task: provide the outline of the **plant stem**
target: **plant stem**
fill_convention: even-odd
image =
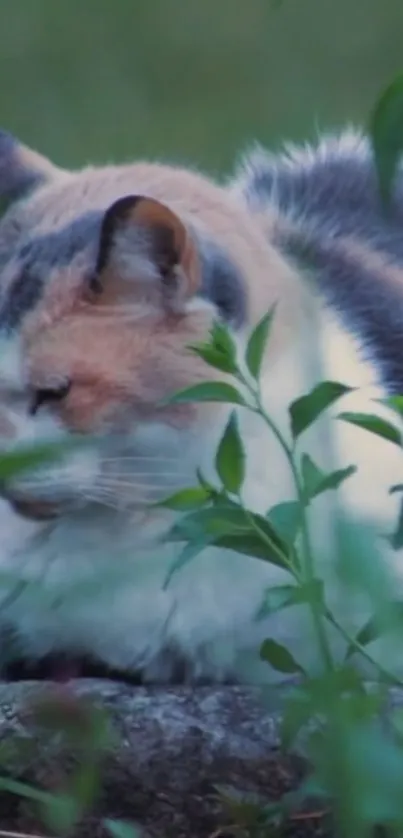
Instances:
[[[306,512],[306,505],[304,501],[303,490],[294,457],[293,449],[288,444],[282,434],[264,408],[259,390],[254,388],[241,373],[240,378],[254,399],[256,407],[250,408],[264,420],[281,447],[289,464],[301,509],[301,523],[302,545],[304,560],[303,564],[304,572],[304,581],[308,584],[314,581],[315,575],[314,560]],[[320,603],[313,600],[309,602],[320,652],[326,671],[332,671],[334,667],[332,655],[325,628],[323,623]]]
[[[257,408],[259,413],[275,436],[282,448],[288,460],[297,493],[297,497],[301,508],[301,525],[302,543],[304,559],[303,565],[304,569],[304,581],[309,584],[314,581],[315,575],[314,560],[306,512],[306,506],[304,501],[303,490],[297,468],[294,460],[293,451],[289,446],[281,433],[264,409],[259,395],[257,398]],[[310,604],[314,626],[316,631],[318,643],[325,667],[330,672],[333,668],[333,661],[330,647],[322,619],[321,606],[313,599]]]
[[[278,556],[282,564],[284,564],[291,574],[297,581],[300,581],[297,569],[284,552],[280,550],[261,528],[249,510],[244,505],[240,496],[238,500],[250,525],[251,526],[270,550]]]
[[[263,419],[279,443],[288,461],[293,478],[302,512],[301,519],[301,530],[303,546],[305,579],[301,580],[297,569],[293,570],[297,581],[313,582],[314,577],[314,561],[307,518],[305,512],[305,505],[301,483],[297,468],[294,459],[294,453],[293,448],[289,446],[283,436],[266,411],[261,400],[260,393],[253,388],[246,379],[242,379],[244,384],[255,399],[256,405],[252,410]],[[403,687],[403,682],[386,669],[352,636],[348,632],[334,617],[331,612],[327,610],[326,618],[346,641],[352,647],[380,673],[386,681],[392,685]],[[328,671],[333,670],[333,661],[331,651],[323,624],[321,610],[317,603],[312,601],[310,604],[312,615],[323,660]],[[264,533],[258,533],[263,537]]]
[[[303,547],[305,579],[301,579],[297,568],[294,569],[294,574],[297,581],[313,582],[315,574],[314,560],[310,537],[309,528],[305,511],[306,506],[300,479],[294,458],[294,450],[287,442],[280,431],[267,413],[263,405],[259,391],[254,389],[247,380],[242,377],[243,382],[255,400],[256,406],[251,409],[264,420],[283,450],[290,467],[302,512],[301,519],[301,531]],[[346,641],[359,654],[371,664],[389,684],[402,687],[403,681],[386,669],[338,622],[331,612],[326,610],[326,618]],[[334,668],[332,655],[322,620],[320,605],[312,601],[310,605],[319,645],[323,660],[328,671]],[[259,531],[261,538],[265,535]]]
[[[396,686],[403,687],[403,682],[399,678],[391,673],[381,665],[378,661],[374,659],[370,652],[352,636],[349,633],[336,619],[328,609],[326,612],[326,618],[346,641],[351,646],[377,670],[389,684]]]

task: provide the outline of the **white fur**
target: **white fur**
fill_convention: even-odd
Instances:
[[[267,586],[290,581],[286,573],[258,560],[211,549],[205,551],[175,576],[167,591],[162,586],[177,549],[158,542],[174,519],[171,513],[103,509],[92,507],[72,510],[53,523],[36,525],[22,521],[3,504],[0,513],[8,537],[2,544],[2,568],[30,580],[41,580],[41,595],[28,587],[1,612],[2,618],[16,626],[27,653],[37,657],[52,650],[91,653],[111,665],[128,669],[144,666],[149,678],[170,678],[171,671],[162,653],[166,643],[172,643],[192,661],[192,676],[207,675],[219,678],[239,666],[245,671],[244,653],[255,648],[262,637],[272,634],[287,641],[299,656],[311,661],[315,649],[305,608],[258,625],[253,620]],[[358,464],[358,474],[346,482],[341,494],[345,507],[388,528],[395,522],[397,499],[388,497],[389,486],[403,479],[402,452],[395,446],[335,419],[322,426],[323,433],[309,432],[301,439],[301,451],[309,450],[320,466]],[[266,409],[288,435],[288,403],[305,392],[317,381],[326,377],[359,388],[344,398],[336,410],[373,411],[373,399],[384,395],[370,366],[360,360],[354,341],[343,333],[327,312],[322,319],[323,368],[307,374],[300,346],[293,346],[270,365],[264,383]],[[240,419],[247,450],[248,477],[244,497],[251,507],[261,512],[293,496],[292,482],[283,454],[259,418],[240,411]],[[156,424],[141,428],[133,439],[133,452],[175,454],[188,478],[177,485],[193,483],[196,464],[212,475],[211,456],[222,429],[223,418],[202,443],[199,432],[187,438]],[[84,485],[87,491],[96,488],[101,469],[94,453],[79,452],[74,460],[47,468],[51,497],[67,496]],[[48,438],[61,430],[46,411],[30,418],[23,410],[17,421],[18,441]],[[329,533],[323,517],[318,523],[319,545]],[[248,660],[247,677],[261,677],[262,671]],[[4,367],[10,372],[11,349]],[[329,437],[334,442],[333,454],[326,443]],[[79,589],[90,580],[94,588]]]
[[[111,665],[130,670],[142,666],[149,677],[170,678],[170,665],[163,653],[166,645],[172,644],[191,661],[191,675],[222,676],[246,665],[244,654],[257,650],[259,640],[270,634],[286,640],[298,656],[312,663],[317,655],[305,607],[288,611],[259,625],[253,621],[268,586],[290,582],[286,572],[255,559],[210,548],[176,574],[167,590],[162,585],[179,548],[160,543],[175,517],[169,512],[147,512],[140,501],[155,499],[146,480],[141,488],[141,470],[148,469],[149,482],[159,483],[162,494],[195,483],[196,466],[201,466],[206,476],[214,477],[213,457],[228,411],[222,410],[214,427],[196,427],[192,433],[180,433],[154,422],[135,428],[123,452],[111,441],[105,450],[78,451],[63,462],[46,466],[37,476],[19,476],[3,492],[66,503],[66,513],[49,524],[33,524],[14,514],[5,502],[0,503],[1,546],[0,561],[0,622],[16,627],[27,655],[40,656],[52,650],[91,653]],[[282,350],[269,355],[262,384],[266,409],[288,440],[290,436],[288,405],[323,379],[337,380],[356,388],[336,405],[328,417],[302,436],[297,450],[309,453],[324,470],[356,464],[359,472],[345,482],[340,493],[340,504],[353,515],[376,524],[380,531],[391,531],[398,515],[399,496],[387,493],[391,485],[403,481],[403,453],[396,446],[334,418],[340,410],[383,413],[397,424],[390,412],[373,401],[384,395],[372,365],[362,360],[358,346],[327,311],[319,311],[319,319],[310,318],[299,333],[289,328],[285,341],[278,340]],[[247,477],[244,489],[245,503],[263,515],[272,506],[295,496],[290,470],[279,446],[260,418],[238,411],[246,451]],[[64,438],[64,428],[46,408],[30,417],[19,340],[8,339],[0,346],[0,420],[2,410],[15,429],[15,444]],[[318,552],[319,572],[331,579],[329,563],[332,517],[337,508],[335,495],[331,492],[324,501],[315,502],[312,515],[313,539]],[[120,491],[114,499],[117,509],[108,506],[100,488],[105,477],[106,461],[120,461]],[[23,589],[11,600],[7,599],[11,582],[1,574],[10,573],[41,585]],[[188,312],[209,304],[197,299],[187,304]],[[145,314],[133,305],[127,313],[133,320]],[[163,467],[163,457],[171,457],[176,466]],[[129,483],[140,483],[135,498]],[[261,677],[259,666],[247,674]],[[98,507],[86,502],[98,495]],[[246,335],[238,338],[242,353]],[[9,437],[3,443],[10,449]]]

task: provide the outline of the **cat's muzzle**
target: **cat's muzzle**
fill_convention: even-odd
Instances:
[[[0,496],[11,505],[15,512],[26,518],[34,520],[49,520],[55,518],[60,512],[60,505],[54,502],[46,501],[27,497],[21,493],[14,492],[4,486],[4,484],[0,484]]]

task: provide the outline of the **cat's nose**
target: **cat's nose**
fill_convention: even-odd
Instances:
[[[59,508],[56,504],[39,501],[23,499],[15,499],[9,501],[16,512],[24,517],[34,520],[42,521],[46,520],[50,520],[58,516],[59,512]]]
[[[14,491],[8,486],[6,481],[0,479],[0,497],[7,501],[17,513],[25,517],[35,520],[48,520],[56,517],[59,513],[59,508],[57,504],[29,497],[19,492]]]

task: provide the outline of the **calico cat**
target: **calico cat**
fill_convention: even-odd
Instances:
[[[231,408],[221,404],[161,404],[172,392],[197,382],[223,376],[189,351],[189,345],[205,339],[216,318],[228,324],[241,353],[252,328],[275,302],[276,312],[262,377],[263,398],[270,414],[289,435],[287,405],[325,377],[354,387],[337,409],[373,411],[373,399],[403,391],[403,202],[399,182],[392,215],[385,217],[379,199],[371,154],[367,141],[354,133],[323,140],[315,147],[270,155],[260,149],[245,157],[236,176],[222,186],[195,171],[154,163],[84,168],[74,173],[57,167],[4,132],[0,136],[0,195],[10,200],[0,224],[0,444],[7,451],[26,443],[89,437],[98,444],[69,450],[63,459],[34,472],[1,480],[1,569],[41,586],[41,596],[29,597],[30,586],[19,585],[16,593],[2,592],[0,625],[14,633],[26,657],[37,660],[51,653],[91,657],[126,673],[140,671],[146,680],[173,680],[180,659],[187,679],[224,679],[240,673],[244,660],[268,632],[297,639],[301,633],[281,619],[258,625],[254,619],[268,585],[289,581],[281,569],[223,550],[207,549],[176,576],[166,591],[162,583],[178,549],[163,540],[174,514],[151,504],[175,490],[195,483],[197,467],[214,479],[214,453]],[[401,450],[348,424],[332,422],[332,458],[343,466],[355,463],[360,469],[341,489],[341,503],[352,513],[378,522],[381,530],[393,526],[400,501],[387,490],[403,476]],[[247,459],[246,502],[260,513],[293,495],[293,484],[281,451],[259,418],[239,409]],[[330,457],[327,423],[307,434],[303,444],[323,466]],[[308,250],[313,268],[308,279],[300,268],[297,253]],[[328,528],[327,507],[316,517],[319,540]]]

